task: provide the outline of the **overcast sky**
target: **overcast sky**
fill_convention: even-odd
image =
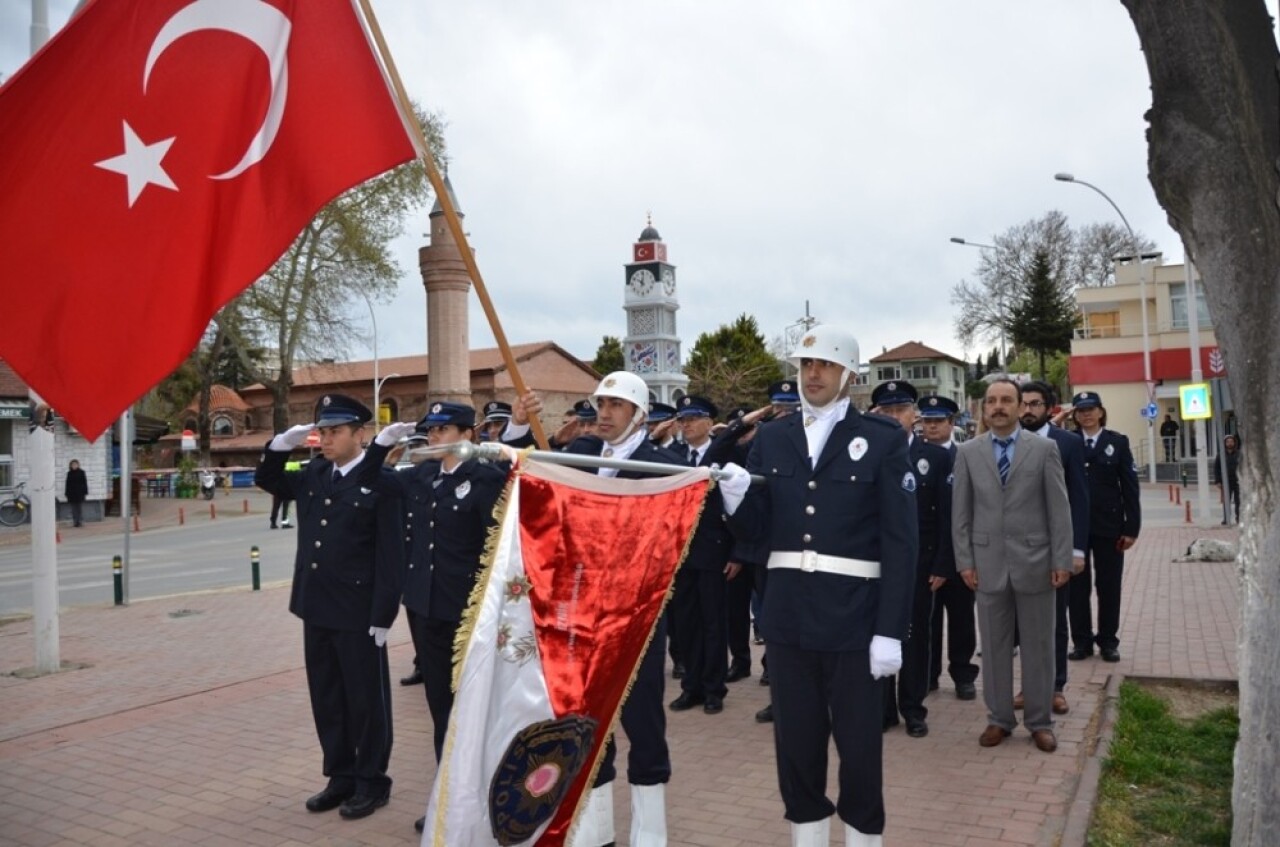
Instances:
[[[915,3],[830,0],[824,2],[483,0],[469,3],[372,0],[411,96],[446,117],[452,179],[472,245],[509,339],[514,343],[548,339],[589,360],[604,334],[624,336],[623,267],[650,211],[676,265],[681,303],[678,325],[686,358],[697,336],[749,312],[770,339],[810,309],[821,322],[844,324],[859,338],[864,359],[911,339],[972,359],[955,338],[949,290],[975,270],[980,251],[949,243],[951,235],[980,241],[1057,208],[1075,225],[1116,219],[1103,198],[1084,187],[1054,181],[1053,173],[1066,170],[1105,189],[1136,228],[1156,241],[1168,262],[1181,262],[1184,249],[1149,187],[1144,113],[1150,106],[1149,81],[1133,25],[1119,0],[927,0]],[[381,356],[425,353],[425,297],[416,257],[428,227],[424,208],[415,213],[395,251],[403,273],[396,301],[376,307]],[[27,55],[30,12],[28,0],[0,0],[0,71],[9,76]],[[470,345],[492,347],[493,337],[473,295]],[[49,0],[52,27],[65,23],[74,2]],[[355,359],[371,356],[371,345],[355,340],[350,351]]]

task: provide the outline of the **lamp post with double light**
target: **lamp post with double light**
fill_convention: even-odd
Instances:
[[[1060,172],[1053,175],[1056,181],[1074,183],[1091,189],[1104,198],[1114,209],[1124,225],[1129,236],[1133,257],[1139,264],[1139,291],[1144,379],[1148,401],[1148,405],[1154,404],[1155,386],[1152,378],[1151,357],[1146,288],[1146,275],[1142,265],[1142,253],[1135,234],[1127,219],[1116,203],[1100,188],[1069,173]],[[1155,422],[1153,417],[1147,417],[1148,424],[1147,447],[1148,473],[1149,482],[1156,483],[1156,463]]]
[[[997,269],[997,281],[999,285],[999,290],[997,303],[1000,337],[1000,364],[1004,372],[1008,370],[1006,346],[1006,323],[1005,314],[1006,282]],[[953,243],[963,246],[968,246],[984,250],[996,251],[998,248],[994,245],[970,241],[960,237],[952,237],[948,240]]]

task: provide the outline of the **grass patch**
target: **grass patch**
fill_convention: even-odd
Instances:
[[[1172,716],[1169,702],[1135,682],[1121,684],[1117,724],[1100,782],[1098,796],[1087,840],[1088,847],[1127,847],[1139,845],[1167,845],[1171,847],[1230,844],[1231,818],[1232,758],[1238,734],[1238,719],[1236,707],[1217,708],[1186,721]]]

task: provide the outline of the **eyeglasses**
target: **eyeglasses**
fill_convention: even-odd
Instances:
[[[1025,401],[1022,404],[1028,408],[1043,408],[1047,405],[1043,401],[1037,400],[1031,400]]]

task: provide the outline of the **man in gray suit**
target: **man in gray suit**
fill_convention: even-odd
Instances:
[[[977,614],[983,650],[982,677],[989,724],[980,737],[980,745],[993,748],[1010,735],[1017,722],[1013,702],[1013,650],[1015,625],[1019,626],[1026,724],[1038,749],[1048,753],[1057,749],[1051,710],[1054,684],[1055,589],[1066,583],[1072,574],[1072,519],[1061,459],[1057,447],[1046,439],[1024,436],[1019,424],[1022,391],[1013,380],[998,379],[989,384],[983,399],[983,420],[990,433],[962,444],[956,454],[953,488],[953,539],[957,571],[976,595]]]

